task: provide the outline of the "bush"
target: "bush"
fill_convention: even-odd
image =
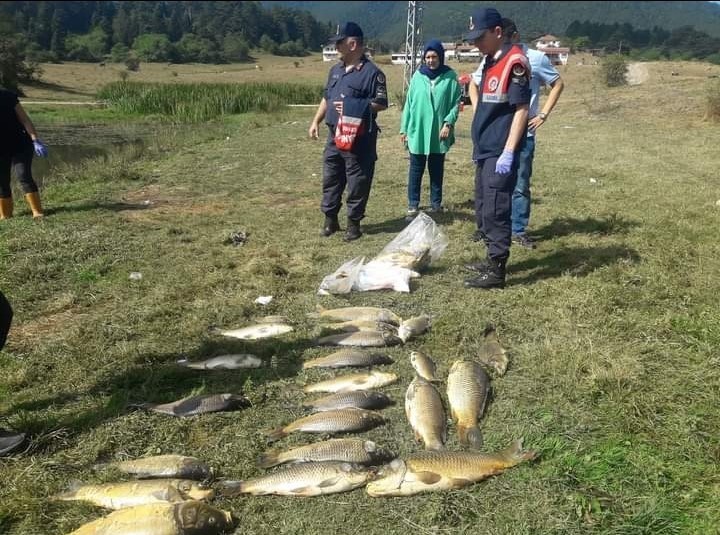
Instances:
[[[172,60],[175,54],[174,48],[168,37],[162,34],[143,34],[134,39],[132,48],[135,53],[141,60],[149,62],[166,62]]]
[[[140,67],[140,61],[137,57],[131,56],[130,56],[125,60],[125,64],[128,71],[136,72],[139,71]]]
[[[715,122],[720,122],[720,81],[716,80],[709,84],[706,97],[706,110],[705,119]]]
[[[627,84],[626,75],[628,71],[628,66],[625,58],[618,54],[606,56],[602,61],[600,73],[605,83],[608,87],[615,87],[625,85]]]
[[[110,52],[111,60],[112,62],[119,63],[125,62],[129,56],[129,48],[121,43],[116,43],[112,48]]]
[[[27,61],[24,53],[20,50],[16,41],[9,37],[0,37],[0,86],[10,90],[18,91],[18,82],[30,80],[35,76],[39,75],[40,71],[36,64]]]
[[[226,60],[232,62],[237,62],[248,61],[250,49],[248,43],[240,37],[229,35],[223,39],[223,54]]]

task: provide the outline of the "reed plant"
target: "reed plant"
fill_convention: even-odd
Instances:
[[[124,113],[146,115],[158,115],[170,118],[175,121],[195,123],[214,119],[221,116],[251,112],[268,112],[292,104],[310,104],[319,102],[322,95],[322,86],[280,83],[261,83],[257,82],[238,84],[204,83],[178,84],[118,81],[106,85],[98,92],[98,97]]]

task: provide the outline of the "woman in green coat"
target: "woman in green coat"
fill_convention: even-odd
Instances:
[[[445,52],[441,42],[437,40],[430,40],[425,47],[423,57],[424,63],[416,72],[411,80],[403,110],[400,133],[402,142],[407,146],[410,156],[408,183],[408,210],[406,219],[411,220],[418,214],[422,179],[426,164],[430,177],[430,190],[431,212],[442,211],[442,191],[444,172],[445,155],[454,142],[454,126],[458,117],[461,90],[454,70],[444,64]]]

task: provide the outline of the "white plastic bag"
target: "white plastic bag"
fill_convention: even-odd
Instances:
[[[318,295],[343,294],[350,293],[357,279],[359,269],[364,265],[365,257],[357,257],[340,266],[334,273],[325,277],[322,281],[318,290]]]
[[[373,260],[391,264],[415,271],[421,271],[439,259],[448,245],[448,238],[432,218],[421,211],[418,216],[385,247]]]
[[[353,286],[353,290],[358,291],[366,291],[386,289],[391,289],[398,292],[402,292],[406,293],[410,292],[409,280],[420,276],[419,274],[411,270],[388,263],[375,261],[374,260],[362,266],[358,273],[357,280]]]

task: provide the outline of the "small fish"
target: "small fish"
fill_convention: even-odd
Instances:
[[[406,392],[405,405],[406,415],[415,435],[415,439],[424,443],[426,450],[443,450],[447,435],[447,421],[441,397],[436,388],[429,382],[417,376],[410,384]]]
[[[259,368],[262,364],[262,360],[256,356],[249,354],[232,354],[228,355],[222,355],[201,361],[192,362],[187,359],[178,360],[176,364],[189,368],[207,370],[230,370],[248,368]]]
[[[370,465],[375,465],[394,458],[395,454],[378,446],[375,442],[359,439],[332,439],[294,448],[287,451],[268,451],[258,459],[258,467],[267,468],[285,463],[333,461]]]
[[[410,354],[410,362],[418,375],[427,381],[433,382],[441,380],[437,376],[437,371],[435,362],[428,356],[424,353],[419,351],[412,351]]]
[[[159,502],[177,503],[192,500],[210,500],[214,498],[214,490],[195,481],[176,479],[155,479],[93,485],[80,485],[55,497],[56,500],[65,501],[85,501],[103,507],[111,509],[119,509]]]
[[[485,453],[465,451],[426,451],[410,454],[405,460],[396,459],[381,469],[376,479],[368,484],[366,489],[369,496],[375,497],[384,496],[408,496],[430,491],[458,489],[500,473],[523,462],[535,459],[538,455],[533,451],[523,451],[521,439],[514,442],[506,449],[495,453]]]
[[[509,359],[506,351],[499,343],[496,330],[491,324],[485,327],[484,336],[484,341],[478,356],[478,360],[496,373],[500,377],[504,375],[507,369]]]
[[[290,320],[286,316],[278,315],[270,315],[257,319],[256,321],[263,324],[272,323],[290,325]]]
[[[238,482],[224,482],[219,490],[223,496],[233,496],[245,493],[256,495],[315,496],[348,491],[365,485],[374,475],[374,471],[367,468],[341,462],[328,461],[294,464],[280,469],[269,474],[246,481]]]
[[[478,449],[483,445],[483,438],[478,423],[484,413],[490,389],[490,381],[486,373],[478,363],[468,360],[458,360],[453,363],[447,380],[447,394],[453,419],[457,422],[457,430],[460,443]]]
[[[359,331],[357,332],[345,333],[326,336],[319,339],[317,344],[324,345],[352,346],[361,347],[387,347],[400,344],[403,341],[397,336],[392,333],[377,331]]]
[[[304,386],[304,393],[323,392],[328,392],[333,393],[337,392],[359,390],[368,390],[381,387],[395,382],[398,378],[396,374],[389,372],[382,372],[374,370],[367,373],[357,373],[344,375],[327,380]]]
[[[356,391],[339,392],[303,404],[303,407],[310,409],[314,412],[321,412],[345,408],[358,408],[370,410],[377,410],[382,409],[392,404],[392,400],[389,397],[382,393],[370,390],[358,390]]]
[[[335,352],[329,355],[304,362],[303,367],[304,369],[320,367],[329,368],[354,367],[367,367],[375,365],[392,364],[393,360],[386,355],[378,353],[370,353],[355,349],[346,348]]]
[[[175,478],[199,480],[207,480],[213,478],[213,469],[204,462],[194,457],[170,454],[117,462],[113,466],[124,473],[131,474],[139,478]]]
[[[174,402],[163,404],[155,404],[145,403],[138,406],[152,411],[179,417],[184,417],[207,413],[225,411],[230,411],[249,406],[249,402],[244,396],[225,393],[188,397]]]
[[[232,528],[234,523],[231,513],[218,509],[199,501],[188,501],[174,504],[168,503],[160,503],[137,506],[119,510],[99,519],[86,524],[74,531],[69,535],[218,535]]]
[[[264,432],[269,440],[278,440],[294,432],[319,433],[338,433],[368,430],[384,423],[384,418],[377,413],[361,409],[349,408],[315,413],[297,420],[282,427]]]
[[[295,329],[291,326],[283,323],[262,323],[233,330],[219,330],[218,333],[224,336],[240,339],[261,339],[280,335],[291,332]]]
[[[349,307],[334,309],[326,309],[317,304],[317,312],[307,315],[312,318],[329,319],[336,321],[352,321],[361,320],[388,323],[396,326],[400,324],[401,318],[388,309],[372,307]]]
[[[362,331],[384,331],[397,334],[397,327],[389,323],[367,320],[355,320],[336,323],[325,324],[321,326],[321,333],[355,332]]]
[[[427,315],[422,315],[402,321],[398,330],[398,336],[404,344],[410,339],[424,333],[431,328],[432,318]]]

